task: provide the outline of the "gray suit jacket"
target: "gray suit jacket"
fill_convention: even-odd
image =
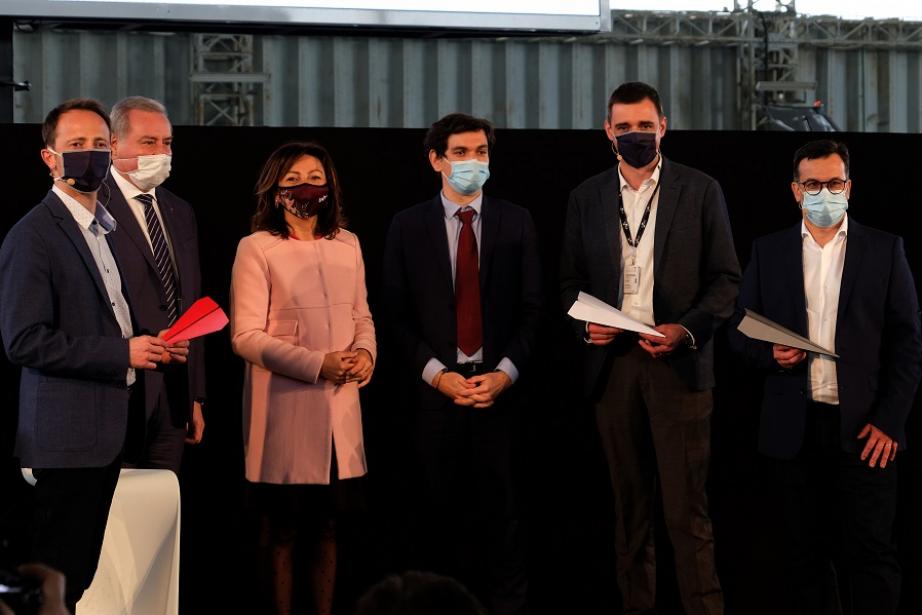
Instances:
[[[126,384],[129,355],[128,340],[123,338],[97,266],[77,223],[57,196],[50,191],[41,203],[24,216],[7,234],[0,249],[0,330],[9,361],[22,367],[16,451],[24,467],[52,468],[102,467],[112,462],[121,450],[126,435],[129,395]]]
[[[654,237],[654,277],[653,304],[656,323],[678,323],[688,329],[695,338],[697,350],[682,348],[665,359],[690,387],[700,391],[714,386],[712,337],[718,326],[732,314],[740,280],[740,270],[733,243],[727,210],[722,191],[716,180],[687,166],[664,160],[660,178],[661,182]],[[562,302],[568,310],[580,291],[585,291],[612,305],[619,307],[619,294],[622,231],[618,211],[619,180],[617,166],[586,180],[570,194],[560,268]],[[608,348],[585,345],[584,392],[591,395],[599,384]],[[573,322],[576,333],[583,338],[584,322]]]

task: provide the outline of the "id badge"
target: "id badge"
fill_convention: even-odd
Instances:
[[[625,295],[637,294],[639,292],[640,278],[640,267],[635,265],[630,265],[625,267],[623,275],[623,291]]]

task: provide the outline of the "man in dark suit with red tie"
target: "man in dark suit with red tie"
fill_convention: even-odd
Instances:
[[[429,535],[426,544],[430,552],[426,567],[462,578],[484,599],[493,614],[526,613],[526,582],[513,474],[513,444],[516,433],[517,379],[527,365],[535,343],[541,307],[541,273],[535,230],[530,214],[524,208],[484,195],[481,188],[489,176],[489,154],[495,138],[490,122],[455,112],[438,120],[429,130],[424,143],[431,166],[443,179],[439,196],[396,214],[389,231],[384,260],[385,299],[395,338],[415,385],[417,444],[427,481]]]
[[[137,321],[142,330],[155,334],[168,328],[179,315],[201,296],[196,217],[189,204],[161,186],[169,175],[172,155],[172,127],[163,104],[148,98],[133,95],[117,103],[112,110],[112,167],[100,195],[119,226],[113,242]],[[184,365],[169,365],[145,374],[143,380],[145,415],[131,418],[142,423],[143,442],[136,444],[140,451],[139,466],[149,468],[169,469],[179,473],[185,443],[196,444],[201,440],[204,428],[202,408],[205,395],[203,340],[194,340],[191,345],[188,363]]]

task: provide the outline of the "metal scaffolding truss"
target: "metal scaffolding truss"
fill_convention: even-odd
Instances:
[[[253,35],[231,34],[196,34],[193,39],[191,85],[195,123],[201,125],[255,126],[261,123],[257,117],[257,103],[262,85],[268,81],[268,74],[254,71],[254,39]]]
[[[760,22],[764,19],[771,23],[770,30],[789,41],[805,46],[835,48],[922,49],[922,22],[909,22],[896,19],[880,20],[871,19],[851,20],[830,16],[812,16],[798,15],[792,10],[761,12],[746,7],[729,12],[667,12],[612,10],[612,31],[581,39],[582,42],[632,44],[717,46],[731,46],[759,41]]]

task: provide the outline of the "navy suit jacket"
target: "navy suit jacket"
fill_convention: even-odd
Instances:
[[[457,363],[457,333],[455,297],[441,195],[400,212],[394,217],[388,233],[383,265],[385,300],[395,341],[417,385],[419,406],[424,409],[437,409],[443,406],[447,398],[422,380],[421,375],[429,359],[436,358],[450,369]],[[541,270],[535,228],[528,210],[511,203],[484,195],[481,213],[481,239],[479,269],[483,325],[483,357],[485,366],[492,370],[503,357],[508,357],[520,372],[525,370],[535,346],[542,305]]]
[[[856,439],[861,429],[869,422],[899,442],[901,450],[906,447],[905,423],[912,406],[922,370],[922,339],[918,298],[900,237],[858,224],[850,217],[836,323],[835,350],[840,356],[836,363],[841,419],[842,450],[853,451],[863,442]],[[748,308],[808,338],[808,325],[804,287],[801,224],[754,241],[751,260],[744,275],[735,322],[742,319],[742,309]],[[772,359],[772,345],[745,337],[734,328],[730,332],[730,343],[748,362],[766,373],[760,423],[759,448],[764,454],[785,460],[795,457],[801,449],[805,430],[806,404],[809,397],[807,360],[790,369],[783,369]]]
[[[102,467],[112,462],[121,451],[126,434],[129,394],[125,384],[129,361],[129,343],[122,335],[96,264],[77,222],[57,196],[50,191],[41,203],[24,216],[7,234],[0,249],[0,330],[9,361],[22,367],[16,452],[24,467],[47,468]],[[112,243],[112,232],[106,238]]]
[[[701,390],[714,387],[713,352],[712,340],[715,330],[732,314],[740,279],[740,270],[734,247],[724,195],[716,180],[697,170],[665,159],[660,176],[660,193],[657,207],[654,242],[654,275],[653,306],[656,323],[677,323],[689,330],[695,339],[697,350],[681,348],[664,359],[691,388]],[[616,307],[620,307],[621,253],[622,230],[618,212],[619,176],[616,166],[585,181],[571,193],[568,207],[560,268],[561,298],[565,310],[569,310],[581,290]],[[584,391],[590,396],[604,380],[603,366],[610,347],[584,345]],[[585,322],[573,321],[576,333],[582,339],[585,333]]]
[[[118,227],[112,239],[122,278],[128,292],[140,333],[155,335],[168,327],[168,314],[166,300],[151,248],[136,218],[114,180],[109,176],[100,192],[100,199],[117,221]],[[162,187],[158,187],[155,192],[164,226],[172,245],[179,290],[179,310],[180,314],[202,295],[196,220],[194,212],[188,203]],[[205,397],[204,340],[200,338],[192,341],[187,365],[169,365],[156,370],[143,372],[147,415],[153,411],[161,391],[165,388],[174,424],[181,427],[189,418],[193,399]]]

